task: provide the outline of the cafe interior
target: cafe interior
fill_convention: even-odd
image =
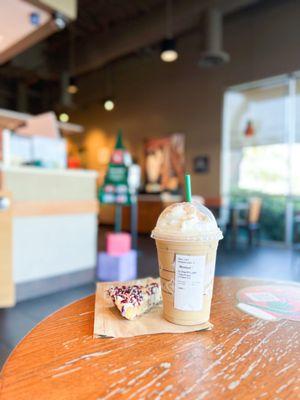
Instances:
[[[285,0],[1,0],[0,5],[0,368],[0,399],[11,399],[288,399],[300,398],[295,371],[300,358],[299,342],[285,361],[279,368],[271,355],[264,361],[274,369],[274,382],[269,384],[260,369],[261,359],[251,359],[247,368],[238,366],[227,379],[218,365],[224,356],[230,366],[231,359],[223,349],[240,329],[251,340],[258,334],[277,337],[279,330],[285,338],[299,334],[300,264],[300,1]],[[127,338],[116,336],[97,331],[93,296],[103,282],[133,280],[159,276],[160,271],[153,231],[159,216],[168,207],[185,200],[211,211],[223,235],[218,247],[215,270],[216,282],[212,306],[212,330],[206,332],[146,335]],[[233,293],[231,309],[216,308],[222,301],[215,296],[232,293],[270,281],[295,292],[292,306],[286,298],[283,307],[293,307],[293,317],[279,317],[274,310],[239,299],[239,310]],[[129,346],[138,346],[139,360],[118,365],[113,352],[130,352]],[[217,336],[219,315],[228,316],[229,338]],[[156,347],[162,347],[160,339],[173,351],[171,361],[156,352]],[[82,319],[83,339],[66,335],[79,331],[80,322],[74,313],[76,301]],[[269,302],[274,293],[263,292],[253,300]],[[264,337],[259,337],[260,343],[252,342],[254,350],[264,350]],[[80,300],[88,296],[92,309],[80,307]],[[47,339],[46,332],[59,332],[68,317],[63,333]],[[197,373],[189,369],[189,357],[199,366]],[[114,336],[113,345],[102,344],[111,339],[94,338],[100,336]],[[175,342],[180,342],[181,335],[185,353],[176,350]],[[240,351],[238,340],[233,346],[232,357]],[[205,364],[197,364],[196,357],[203,357]],[[94,335],[86,329],[94,322]],[[152,352],[147,358],[143,345]],[[93,347],[93,352],[85,349],[84,345]],[[260,376],[253,374],[257,365]]]

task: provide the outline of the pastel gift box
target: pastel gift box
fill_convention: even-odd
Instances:
[[[106,252],[100,252],[98,256],[97,275],[97,279],[104,281],[123,281],[135,279],[137,275],[137,253],[135,250],[131,250],[128,252],[123,254],[115,255],[111,255]]]
[[[131,249],[131,235],[128,233],[113,233],[111,232],[107,234],[106,239],[106,250],[108,254],[113,255],[118,255],[126,253],[130,251]]]

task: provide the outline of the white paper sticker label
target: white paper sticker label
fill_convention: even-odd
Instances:
[[[175,283],[174,306],[176,309],[186,311],[201,311],[203,307],[204,280],[205,264],[205,256],[199,256],[183,255],[177,254],[175,261]]]

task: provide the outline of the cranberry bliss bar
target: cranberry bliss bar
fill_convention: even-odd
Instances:
[[[161,302],[161,290],[159,285],[155,281],[145,286],[139,285],[125,286],[125,285],[113,287],[108,289],[108,293],[114,303],[121,313],[122,316],[129,320],[133,320],[133,319],[147,311],[155,305]]]

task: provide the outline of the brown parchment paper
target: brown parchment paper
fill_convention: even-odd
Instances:
[[[120,312],[114,305],[112,301],[106,292],[109,287],[125,284],[128,285],[136,284],[143,285],[153,281],[153,278],[147,278],[143,279],[130,281],[124,283],[120,282],[111,282],[97,283],[95,302],[94,333],[94,337],[98,337],[102,336],[119,338],[162,333],[182,333],[202,330],[207,329],[211,329],[212,326],[209,322],[204,324],[191,326],[182,326],[171,323],[164,319],[162,315],[162,304],[159,305],[153,308],[148,312],[132,321],[127,320],[121,316]],[[159,277],[155,281],[159,283]]]

